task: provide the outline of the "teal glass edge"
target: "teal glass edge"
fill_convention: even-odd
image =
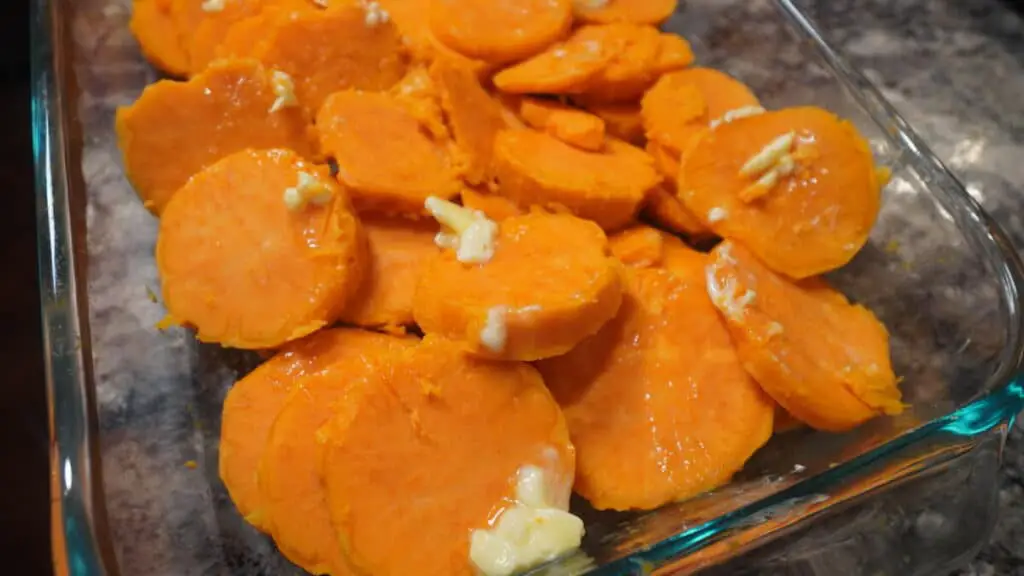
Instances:
[[[100,457],[91,444],[95,423],[88,372],[87,341],[83,347],[86,317],[79,312],[68,174],[70,112],[65,101],[67,74],[59,12],[63,0],[33,0],[31,12],[32,113],[40,277],[46,374],[60,504],[68,573],[77,576],[116,574],[116,563],[103,524],[102,499],[93,495],[102,492],[95,468]],[[942,433],[968,439],[1013,421],[1024,406],[1024,384],[1021,379],[1020,326],[1016,326],[991,392],[954,412],[926,424],[856,458],[762,500],[680,532],[643,551],[598,568],[594,573],[604,576],[643,573],[714,542],[720,534],[750,524],[753,517],[776,506],[823,491],[913,445]],[[987,230],[984,252],[998,252],[1005,265],[999,271],[1005,292],[1003,296],[1010,318],[1020,318],[1020,292],[1024,270],[1007,237],[876,90],[829,47],[814,27],[790,0],[773,0],[799,35],[809,41],[898,147],[912,152],[913,162],[958,203],[961,212]]]
[[[87,347],[83,350],[84,315],[79,311],[68,175],[69,157],[69,122],[63,31],[59,17],[61,0],[33,0],[30,10],[31,111],[39,274],[45,371],[51,435],[51,474],[56,476],[59,527],[52,527],[63,532],[66,566],[55,566],[55,574],[64,569],[71,576],[96,576],[117,573],[112,549],[104,529],[102,491],[97,478],[98,453],[91,443],[95,436],[95,413],[88,375]]]

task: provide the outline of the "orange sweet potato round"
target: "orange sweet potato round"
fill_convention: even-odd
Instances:
[[[143,54],[153,66],[171,76],[183,77],[188,75],[190,68],[189,54],[182,41],[181,35],[171,14],[168,6],[163,6],[159,0],[135,0],[132,4],[132,14],[129,26],[131,31],[138,41]]]
[[[847,430],[877,415],[901,413],[903,407],[889,355],[888,335],[883,325],[866,308],[848,303],[844,296],[819,281],[809,285],[795,283],[773,272],[755,257],[753,252],[734,242],[726,241],[714,248],[707,272],[708,291],[725,320],[746,369],[769,394],[791,415],[815,428],[832,431]]]
[[[187,82],[159,81],[147,87],[135,103],[117,110],[115,127],[127,177],[148,209],[159,215],[173,194],[193,175],[227,155],[248,148],[288,148],[309,159],[316,159],[316,141],[309,118],[295,107],[270,112],[277,97],[272,88],[270,72],[255,60],[234,60],[214,64]]]
[[[572,19],[572,5],[570,0],[505,0],[489,2],[481,2],[477,0],[431,0],[430,5],[430,28],[434,35],[442,42],[457,52],[469,57],[492,62],[506,62],[519,60],[537,53],[560,38],[569,30]]]
[[[650,509],[692,496],[724,484],[771,435],[774,404],[744,371],[729,334],[703,287],[706,256],[685,248],[679,242],[662,266],[625,269],[624,274],[625,295],[616,318],[564,356],[543,360],[536,365],[564,411],[578,456],[575,490],[598,509]]]
[[[621,228],[633,220],[648,191],[660,183],[661,177],[654,168],[652,159],[642,151],[622,142],[608,140],[604,149],[598,153],[585,151],[569,145],[547,134],[531,130],[504,130],[495,139],[495,168],[500,192],[520,205],[562,206],[578,216],[594,221],[607,230]]]
[[[678,193],[689,210],[717,235],[741,242],[771,268],[798,280],[828,271],[846,264],[865,243],[880,208],[880,187],[869,146],[852,125],[819,108],[805,107],[774,111],[735,120],[703,133],[682,157]]]
[[[313,574],[355,574],[344,555],[332,525],[319,472],[317,432],[334,414],[338,406],[353,402],[367,378],[401,358],[401,352],[416,345],[418,340],[356,330],[336,330],[330,364],[322,372],[295,377],[289,394],[274,420],[258,465],[258,486],[272,535],[280,551],[290,560]]]
[[[459,342],[474,354],[509,360],[533,360],[563,353],[600,328],[617,310],[621,296],[617,268],[613,259],[606,255],[606,237],[597,225],[566,214],[536,213],[506,218],[500,222],[496,248],[492,259],[484,264],[468,265],[458,261],[453,250],[446,250],[429,264],[421,275],[414,302],[414,317],[424,333],[440,335]],[[498,342],[488,335],[500,330]]]
[[[172,320],[196,328],[198,339],[232,347],[252,349],[270,348],[308,334],[336,320],[360,284],[365,264],[365,238],[343,191],[332,181],[326,168],[308,164],[287,150],[251,151],[246,150],[227,157],[197,174],[172,198],[161,219],[156,251],[164,301]],[[330,197],[297,210],[288,207],[285,196],[302,181],[303,176],[315,180]]]
[[[259,489],[257,478],[257,468],[265,449],[272,425],[298,379],[302,376],[318,373],[334,362],[337,357],[344,356],[350,337],[347,330],[323,330],[285,346],[276,354],[233,385],[224,400],[220,434],[219,461],[219,474],[231,498],[239,512],[248,522],[265,532],[270,530],[267,505]]]
[[[525,363],[492,362],[470,357],[458,345],[428,335],[421,345],[404,353],[404,358],[368,380],[365,393],[324,428],[323,477],[329,511],[341,545],[360,573],[432,576],[471,576],[477,573],[469,560],[470,531],[485,528],[514,494],[514,479],[522,466],[538,466],[550,474],[552,492],[566,504],[574,468],[574,454],[561,412],[535,370]],[[395,542],[401,542],[402,553],[395,554]]]
[[[449,198],[456,196],[461,188],[459,174],[445,142],[438,142],[423,130],[423,126],[394,96],[350,90],[338,92],[328,97],[317,116],[317,125],[324,153],[334,158],[338,167],[337,179],[351,190],[355,205],[360,211],[387,215],[391,214],[418,215],[422,213],[424,201],[430,196]]]

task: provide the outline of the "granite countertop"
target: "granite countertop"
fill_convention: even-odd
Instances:
[[[1024,2],[1003,0],[818,0],[802,2],[828,39],[876,85],[1009,234],[1017,249],[1024,249],[1024,33]],[[989,544],[961,575],[1024,574],[1024,421],[1018,420],[1007,441],[999,496],[1002,514]]]

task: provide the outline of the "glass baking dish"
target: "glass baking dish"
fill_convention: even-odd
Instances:
[[[797,430],[774,438],[728,486],[694,499],[644,514],[598,514],[575,502],[589,526],[583,549],[577,555],[537,571],[547,574],[674,574],[706,570],[712,573],[830,574],[843,573],[932,574],[971,558],[996,520],[996,476],[1004,435],[1022,405],[1021,264],[1004,235],[881,96],[831,49],[791,0],[687,0],[667,26],[692,41],[700,62],[729,71],[752,87],[769,107],[816,103],[852,120],[870,139],[878,160],[894,169],[878,224],[865,250],[833,279],[848,295],[875,310],[891,330],[893,359],[910,409],[898,418],[880,419],[842,436]],[[42,299],[52,437],[54,554],[59,571],[76,575],[295,574],[300,572],[237,515],[216,473],[220,404],[231,383],[259,361],[254,355],[198,344],[186,331],[154,328],[164,311],[151,295],[159,286],[153,259],[156,225],[124,179],[113,131],[113,114],[156,78],[128,31],[129,0],[33,0],[33,105]]]

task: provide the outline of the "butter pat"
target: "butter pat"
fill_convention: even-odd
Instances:
[[[756,297],[756,292],[747,289],[742,295],[737,295],[738,289],[735,279],[729,277],[724,284],[720,286],[717,280],[718,264],[711,264],[706,267],[706,284],[708,294],[714,305],[728,318],[735,321],[740,321],[743,317],[748,306],[753,303]],[[726,246],[721,249],[719,256],[723,261],[728,262],[733,261],[729,250],[730,246]]]
[[[491,529],[485,530],[473,530],[470,540],[470,560],[484,576],[508,576],[555,559],[578,548],[584,533],[583,521],[566,510],[565,499],[551,493],[552,482],[543,469],[535,466],[522,466],[517,473],[516,500],[512,506],[504,510]]]
[[[284,108],[297,106],[298,102],[294,92],[294,83],[291,77],[287,73],[274,70],[271,75],[271,86],[276,98],[269,109],[269,113],[274,113]]]
[[[204,0],[201,5],[201,9],[205,12],[220,12],[224,10],[225,6],[225,0]]]
[[[286,207],[291,211],[298,211],[304,209],[309,202],[317,205],[323,205],[329,202],[333,195],[332,190],[314,175],[307,172],[298,172],[298,185],[286,189],[283,198]]]
[[[457,261],[465,263],[486,263],[493,257],[496,246],[498,231],[498,225],[479,211],[471,210],[445,200],[431,196],[425,202],[425,208],[435,219],[447,229],[435,236],[435,242],[439,247],[455,249]]]
[[[507,329],[506,318],[508,310],[506,306],[494,306],[488,310],[485,325],[480,334],[480,341],[483,346],[492,352],[496,353],[500,353],[504,350],[507,338]]]
[[[714,129],[723,124],[726,124],[738,119],[757,115],[766,112],[761,106],[747,106],[727,111],[722,117],[712,120],[709,124],[709,128]]]

